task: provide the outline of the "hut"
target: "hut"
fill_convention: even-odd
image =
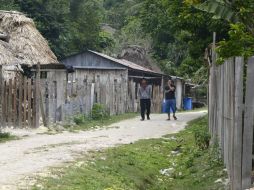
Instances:
[[[119,114],[127,112],[135,112],[139,110],[139,101],[137,95],[137,91],[141,79],[146,78],[153,87],[153,98],[152,107],[154,112],[160,112],[161,110],[162,95],[161,86],[163,82],[163,73],[156,72],[126,60],[114,58],[104,54],[89,50],[84,52],[67,57],[61,61],[66,67],[75,69],[73,73],[69,74],[68,79],[70,85],[68,92],[73,92],[68,95],[70,102],[76,103],[70,103],[71,107],[74,107],[82,112],[88,113],[94,102],[104,104],[110,113],[111,114]],[[83,85],[84,89],[81,89]]]
[[[53,98],[56,99],[63,99],[62,89],[57,87],[62,87],[66,78],[66,71],[64,65],[59,63],[56,57],[50,48],[47,42],[36,28],[35,24],[32,19],[19,12],[11,11],[0,11],[0,69],[1,81],[0,86],[1,90],[0,97],[0,116],[1,124],[5,126],[27,126],[38,127],[40,115],[46,116],[48,113],[41,108],[47,108],[47,99]],[[53,105],[57,107],[61,105],[56,103]],[[45,117],[43,117],[45,122]]]

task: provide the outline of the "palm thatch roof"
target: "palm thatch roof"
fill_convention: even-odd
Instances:
[[[9,11],[0,11],[0,34],[4,34],[9,37],[5,39],[0,39],[0,65],[9,65],[18,64],[22,65],[22,64],[30,66],[35,65],[39,62],[42,65],[58,63],[58,61],[56,57],[50,48],[47,41],[43,37],[37,29],[32,19],[28,18],[23,14],[19,12]]]

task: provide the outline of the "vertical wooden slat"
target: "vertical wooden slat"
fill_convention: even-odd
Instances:
[[[23,127],[26,127],[27,125],[26,120],[27,122],[27,116],[26,118],[27,114],[27,78],[28,77],[24,76],[23,81],[23,90],[24,94],[23,99]]]
[[[3,86],[2,102],[2,110],[3,114],[2,112],[3,122],[2,120],[3,124],[3,127],[6,127],[6,81],[4,81]]]
[[[19,87],[19,91],[18,95],[19,94],[18,109],[18,127],[22,127],[22,117],[23,115],[22,112],[23,114],[22,110],[23,94],[23,77],[21,74],[19,77],[19,84],[18,82]]]
[[[17,127],[17,79],[15,76],[14,80],[13,89],[13,126],[16,127]]]
[[[244,59],[238,56],[235,60],[235,73],[234,71],[235,78],[234,83],[235,87],[234,92],[234,106],[235,104],[234,111],[234,125],[232,126],[234,130],[233,153],[233,181],[232,179],[233,185],[233,189],[236,190],[241,190],[242,188],[241,180],[242,180],[241,174],[242,166],[242,123],[243,117],[242,119],[243,113],[243,77]]]
[[[36,72],[35,89],[35,96],[34,98],[35,102],[34,107],[35,105],[34,110],[35,108],[34,113],[34,119],[35,117],[34,123],[34,127],[37,128],[39,127],[40,113],[40,63],[37,64]]]
[[[9,100],[8,97],[9,89],[8,82],[4,83],[6,84],[5,89],[6,87],[5,94],[5,117],[6,125],[10,127],[9,125],[9,121],[8,123],[9,119],[8,108],[9,108],[8,101]]]
[[[0,127],[3,127],[3,90],[4,92],[3,84],[4,80],[3,82],[2,70],[2,66],[0,66]]]
[[[32,95],[32,94],[31,79],[28,79],[28,89],[27,87],[28,91],[28,102],[27,111],[28,115],[27,113],[28,126],[31,127],[32,127],[32,123],[31,120],[32,122],[31,113],[32,110],[31,109]]]
[[[8,96],[8,125],[9,127],[12,126],[12,115],[13,117],[12,112],[12,104],[13,106],[12,102],[13,104],[12,99],[12,79],[9,79],[9,83]]]
[[[243,141],[243,146],[242,167],[242,189],[247,189],[251,187],[251,182],[252,162],[252,156],[253,136],[253,131],[254,119],[253,121],[254,115],[254,92],[253,88],[254,74],[254,57],[251,57],[248,61],[247,71],[246,88],[245,104],[244,113],[244,120]]]

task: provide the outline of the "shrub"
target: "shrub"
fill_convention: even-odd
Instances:
[[[76,125],[80,125],[85,123],[85,116],[81,114],[80,115],[74,116],[74,118],[73,119]]]
[[[103,118],[108,118],[109,116],[109,114],[105,108],[104,105],[97,103],[95,104],[94,104],[92,109],[91,114],[92,119],[96,120],[105,119]]]
[[[211,137],[211,136],[208,130],[207,126],[201,126],[203,125],[199,126],[194,130],[195,142],[198,147],[202,150],[208,149]]]

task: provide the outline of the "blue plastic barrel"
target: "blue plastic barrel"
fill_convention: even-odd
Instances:
[[[192,110],[193,106],[192,105],[192,98],[188,97],[187,97],[183,99],[183,102],[184,110]]]

